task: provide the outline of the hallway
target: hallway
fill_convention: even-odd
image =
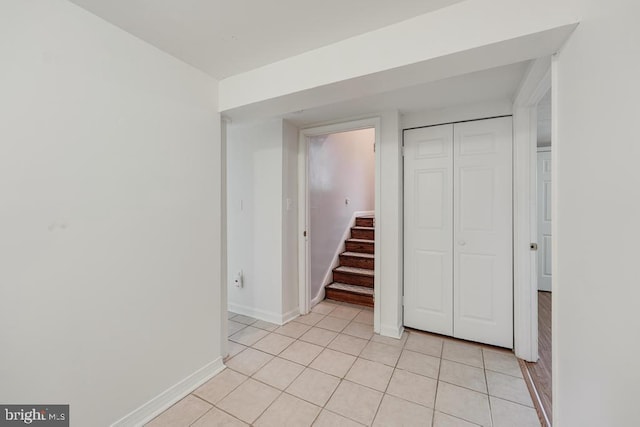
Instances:
[[[315,306],[311,314],[300,317],[281,327],[229,312],[230,352],[226,369],[152,421],[148,426],[300,426],[355,426],[364,425],[387,426],[470,426],[519,427],[540,426],[516,358],[508,351],[415,331],[407,331],[400,340],[380,336],[373,333],[373,310],[366,308],[325,301]]]

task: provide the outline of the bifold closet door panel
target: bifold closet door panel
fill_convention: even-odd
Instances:
[[[453,268],[452,264],[453,208],[453,124],[404,131],[404,304],[404,324],[409,327],[447,335],[453,335]]]
[[[454,127],[454,180],[453,286],[454,337],[510,348],[513,344],[512,191],[512,117],[457,123]]]

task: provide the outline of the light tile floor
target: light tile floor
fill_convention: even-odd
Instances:
[[[229,355],[225,362],[226,369],[150,422],[147,426],[293,426],[408,426],[463,427],[469,426],[526,427],[540,425],[516,358],[508,351],[415,331],[406,331],[400,340],[373,334],[373,311],[361,307],[324,301],[313,308],[312,312],[281,327],[245,316],[229,313]]]

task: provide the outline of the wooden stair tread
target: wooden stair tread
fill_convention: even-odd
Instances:
[[[346,284],[338,282],[334,282],[326,286],[326,288],[332,289],[349,292],[361,295],[373,296],[374,292],[373,288],[364,287],[355,285]]]
[[[348,240],[347,238],[347,242],[360,243],[368,243],[373,244],[374,242],[374,240],[362,239],[349,238]]]
[[[375,227],[356,226],[355,226],[351,228],[353,229],[360,230],[365,230],[374,231],[375,229]]]
[[[365,276],[369,276],[373,277],[374,275],[374,270],[360,268],[354,267],[340,266],[335,268],[333,271],[336,272],[347,273],[357,275]]]
[[[366,258],[371,259],[375,258],[375,255],[373,254],[357,252],[344,252],[339,255],[345,256],[354,257]]]

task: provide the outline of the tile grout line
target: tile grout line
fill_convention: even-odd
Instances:
[[[231,414],[228,413],[222,409],[217,406],[216,404],[205,399],[194,393],[197,389],[195,390],[188,395],[190,395],[212,406],[211,407],[205,414],[204,414],[192,423],[189,425],[191,425],[195,424],[198,420],[202,418],[214,408],[224,412],[236,419],[240,420],[239,419]],[[222,397],[219,401],[223,400],[226,396],[232,392],[246,381],[249,378],[247,378],[244,380]],[[231,368],[226,368],[229,369]]]
[[[253,420],[250,424],[250,426],[253,426],[273,405],[284,393],[285,392],[278,389],[276,389],[279,393],[273,401]]]
[[[346,379],[346,377],[353,367],[357,361],[360,355],[366,346],[370,343],[373,336],[368,339],[367,343],[358,354],[359,355],[349,355],[355,357],[355,359],[345,374],[343,378],[339,378],[339,382],[338,384],[325,403],[322,409],[326,409],[326,405],[330,402],[333,397],[335,393],[340,387]],[[342,332],[353,320],[351,320],[336,336],[325,348],[329,348],[328,346],[334,341],[335,341]],[[354,418],[349,417],[345,417],[345,416],[341,414],[336,414],[338,415],[346,418],[355,422],[359,423],[359,421],[352,419]],[[378,408],[377,408],[372,421],[372,423],[375,419],[375,416],[377,413]],[[330,349],[332,350],[340,352],[339,350]],[[353,319],[358,316],[359,312]],[[373,330],[373,325],[371,325],[371,326]],[[331,411],[329,411],[333,413],[335,412]],[[347,353],[342,353],[345,354]],[[358,383],[353,383],[356,384]]]
[[[490,421],[492,426],[494,425],[493,413],[490,396],[489,383],[487,375],[486,362],[485,364],[484,350],[481,349],[482,361],[483,367],[483,371],[487,388],[487,400],[489,408]]]
[[[344,319],[349,321],[346,326],[339,331],[330,331],[337,333],[336,337],[329,342],[326,346],[320,346],[316,344],[312,343],[308,343],[299,339],[318,323],[327,317],[329,317],[330,312],[326,315],[322,315],[322,318],[312,325],[307,324],[302,322],[295,322],[309,327],[306,331],[296,338],[281,334],[277,335],[293,338],[294,340],[277,354],[275,355],[261,350],[254,347],[253,346],[265,338],[271,333],[275,333],[276,329],[272,331],[266,330],[268,334],[262,337],[253,343],[249,345],[244,349],[228,360],[230,360],[236,356],[242,353],[248,348],[253,348],[251,349],[273,356],[270,360],[260,367],[253,373],[251,375],[247,375],[245,380],[219,400],[221,401],[239,387],[250,379],[251,379],[264,385],[279,391],[278,395],[258,416],[254,421],[254,422],[258,420],[275,402],[279,398],[285,393],[293,397],[309,403],[315,406],[320,408],[320,410],[314,419],[314,423],[319,416],[323,409],[325,409],[326,405],[342,382],[342,378],[338,378],[339,380],[338,386],[337,386],[329,397],[327,401],[324,405],[320,406],[312,402],[309,402],[305,400],[286,392],[286,389],[298,378],[302,375],[306,369],[312,369],[315,371],[320,372],[324,374],[331,375],[324,372],[316,370],[310,366],[324,350],[328,348],[327,346],[337,338],[348,325],[355,321],[355,317],[359,315],[362,310],[361,310],[351,319]],[[294,361],[288,359],[280,358],[299,365],[304,368],[287,386],[284,390],[280,390],[253,377],[258,372],[274,359],[284,352],[288,348],[298,341],[306,344],[315,345],[322,348],[322,349],[307,365],[303,365]],[[226,413],[227,412],[218,407],[214,404],[211,405],[216,408]],[[235,332],[236,333],[250,325],[244,325],[246,326]],[[251,324],[254,324],[258,321],[255,321]],[[245,345],[246,344],[241,343],[237,344]],[[354,356],[357,360],[358,356]],[[235,372],[232,368],[228,368]],[[258,329],[264,330],[260,328],[255,328]],[[235,323],[241,323],[240,321]],[[246,375],[241,373],[239,374]],[[204,402],[210,403],[206,401]]]
[[[189,423],[189,426],[193,426],[196,422],[206,416],[210,411],[216,407],[213,405],[211,405],[211,408],[210,408],[203,414],[195,420],[193,422]],[[196,397],[198,396],[193,396]],[[207,403],[209,403],[208,401]]]
[[[396,371],[398,369],[397,366],[404,350],[405,350],[406,342],[409,339],[407,334],[407,338],[400,347],[400,353],[397,358],[392,371],[391,375],[383,393],[381,400],[375,413],[372,422],[374,422],[378,415],[381,406],[384,399],[385,395],[390,395],[387,391],[391,382],[392,381]],[[400,340],[403,338],[401,334]],[[397,396],[393,396],[397,398]],[[404,335],[404,330],[403,333]]]
[[[340,378],[333,376],[339,380],[338,384],[332,393],[327,400],[324,405],[320,406],[313,402],[309,402],[309,401],[305,399],[287,392],[286,390],[304,373],[306,369],[311,369],[317,372],[320,372],[327,375],[332,375],[313,368],[310,365],[317,359],[324,349],[329,348],[326,346],[322,346],[312,343],[308,343],[299,339],[312,328],[316,325],[310,325],[300,322],[295,322],[307,326],[311,327],[297,338],[295,338],[280,334],[277,335],[284,336],[295,339],[294,341],[273,357],[270,361],[266,363],[250,376],[248,376],[246,381],[250,378],[265,385],[280,391],[280,393],[272,403],[268,405],[262,413],[258,416],[254,422],[260,418],[274,403],[282,394],[286,394],[293,397],[301,400],[308,403],[320,408],[320,410],[314,419],[314,422],[319,415],[326,406],[329,401],[339,386],[342,382],[342,378]],[[303,369],[287,386],[284,390],[280,390],[276,388],[269,384],[263,382],[253,377],[259,371],[276,357],[280,358],[303,367]],[[286,350],[298,341],[307,344],[315,345],[323,349],[306,365],[301,364],[297,362],[279,356]],[[252,345],[247,347],[258,351],[262,351],[254,348],[253,345],[265,338],[265,336]],[[316,324],[320,322],[323,318],[329,317],[328,314],[322,317]],[[333,340],[326,344],[329,345]],[[264,353],[272,355],[270,353],[264,352]],[[275,330],[271,332],[271,333],[275,333]],[[338,336],[341,332],[337,332]]]
[[[448,416],[472,425],[475,427],[484,427],[481,425],[476,423],[460,417],[460,416],[452,414],[448,412],[440,411],[437,412],[444,414]]]
[[[445,343],[443,340],[442,345],[440,351],[439,363],[438,372],[438,377],[436,381],[436,388],[434,398],[432,418],[432,427],[435,422],[436,405],[438,396],[438,390],[439,388],[441,371],[443,358],[442,357],[444,353],[444,347]]]
[[[279,335],[284,335],[271,330],[265,329],[269,333],[235,355],[233,357],[237,356],[247,348],[251,348],[257,351],[260,351],[269,355],[272,361],[276,357],[278,357],[298,340],[302,343],[318,346],[322,349],[315,355],[308,364],[303,365],[294,361],[290,361],[291,362],[303,367],[303,371],[289,384],[289,386],[301,375],[304,370],[309,369],[338,378],[339,382],[324,405],[320,406],[312,402],[308,403],[320,408],[320,410],[314,419],[314,423],[316,421],[324,409],[333,413],[335,413],[326,408],[326,407],[338,388],[346,381],[353,382],[346,378],[346,377],[353,368],[358,359],[366,360],[388,366],[392,367],[393,369],[389,382],[387,382],[385,389],[382,393],[381,401],[377,406],[373,420],[375,420],[378,415],[382,401],[385,395],[389,394],[388,391],[390,383],[397,370],[405,370],[397,367],[404,351],[412,351],[419,354],[430,356],[430,354],[419,351],[411,350],[407,349],[407,345],[410,331],[407,331],[407,336],[399,347],[384,342],[374,341],[376,334],[371,334],[367,340],[361,336],[352,335],[345,331],[350,325],[355,324],[372,327],[371,323],[360,322],[355,319],[361,314],[359,313],[369,311],[360,309],[359,312],[349,319],[345,319],[340,317],[331,316],[332,313],[337,307],[327,314],[321,314],[322,317],[316,322],[311,324],[300,322],[295,322],[303,325],[308,326],[307,330],[297,337],[293,342],[288,345],[277,354],[268,353],[253,347],[256,344],[267,337],[271,333],[276,333]],[[346,374],[342,377],[337,377],[336,375],[325,372],[312,367],[311,365],[326,349],[333,351],[349,356],[354,357],[354,361],[348,369]],[[399,348],[399,354],[393,366],[387,364],[379,361],[366,358],[362,356],[364,349],[372,342],[388,347],[394,347]],[[367,341],[357,355],[334,349],[328,348],[340,335],[344,335],[344,336]],[[319,328],[336,334],[337,335],[326,344],[319,344],[312,342],[308,342],[300,339],[313,328]],[[443,344],[440,350],[438,373],[436,380],[436,393],[435,398],[437,402],[438,385],[440,381],[475,392],[479,391],[441,380],[442,364],[444,360],[455,363],[459,363],[466,366],[477,368],[476,366],[471,365],[455,360],[443,359],[444,345],[448,340],[443,339]],[[345,326],[338,331],[324,328],[316,325],[328,317],[346,320],[347,322]],[[480,348],[481,352],[483,371],[485,381],[488,385],[487,371],[494,372],[518,379],[523,379],[520,377],[514,376],[504,372],[487,369],[484,356],[484,347],[480,346],[476,346]],[[530,407],[508,399],[502,399],[508,402],[527,408]],[[365,385],[357,383],[353,383],[355,384],[380,393],[381,391]],[[432,424],[435,420],[436,404],[434,400],[432,422]],[[276,399],[277,400],[283,394],[287,394],[297,398],[300,398],[292,395],[286,391],[281,391]],[[488,386],[486,395],[490,405],[489,393]],[[414,374],[420,375],[426,378],[431,378],[431,377],[414,372]],[[254,375],[265,366],[264,365],[253,374]],[[494,417],[490,406],[490,416]],[[461,419],[455,415],[447,414],[459,419]],[[286,337],[293,338],[293,337],[285,335]],[[399,398],[404,401],[406,401],[406,399]],[[284,358],[281,359],[289,361],[289,360]],[[410,370],[406,370],[408,372],[413,372]],[[350,307],[349,305],[345,305],[346,307]],[[261,382],[261,381],[254,379],[256,381]],[[306,400],[302,399],[301,400],[306,402]],[[267,408],[271,407],[272,403]],[[491,420],[493,424],[493,418]]]
[[[206,400],[194,395],[194,397],[200,398],[202,400],[207,403],[212,405],[212,408],[211,408],[204,414],[192,423],[189,425],[191,426],[206,415],[208,413],[214,408],[222,412],[243,423],[245,422],[241,420],[237,417],[232,414],[229,413],[223,409],[210,402],[206,401]],[[246,381],[246,380],[239,384],[238,387],[243,383]]]
[[[315,371],[320,372],[324,374],[332,376],[338,379],[338,384],[332,392],[326,401],[322,406],[316,405],[312,402],[308,402],[320,407],[320,410],[314,419],[312,425],[319,417],[323,410],[326,410],[333,413],[333,411],[329,411],[326,406],[331,400],[333,396],[343,382],[344,377],[337,377],[322,371],[320,371],[311,367],[311,364],[322,354],[325,349],[329,349],[329,346],[342,332],[353,320],[350,320],[348,324],[340,331],[330,331],[338,334],[325,346],[320,346],[323,348],[311,361],[304,369],[311,369]],[[346,376],[358,357],[345,353],[341,352],[338,350],[330,349],[331,350],[352,356],[356,358],[345,375]],[[310,327],[316,327],[317,324],[330,315],[332,311],[331,311],[320,320]],[[303,370],[296,378],[296,379],[305,371]],[[295,379],[289,384],[289,386],[295,382]],[[294,396],[304,401],[307,401],[299,397]],[[308,330],[300,336],[301,338]],[[359,313],[353,318],[354,320]],[[300,338],[296,339],[300,341]],[[324,329],[319,327],[317,328]]]

